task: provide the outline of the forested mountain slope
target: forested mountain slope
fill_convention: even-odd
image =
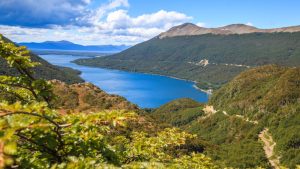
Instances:
[[[202,105],[192,100],[177,100],[169,103],[153,111],[150,115],[155,119],[161,122],[167,123],[185,130],[196,134],[201,138],[215,145],[216,149],[207,149],[205,152],[218,161],[228,166],[243,168],[258,166],[270,166],[263,148],[263,144],[258,136],[266,129],[276,144],[274,147],[275,155],[279,157],[280,165],[293,168],[300,163],[300,95],[300,68],[296,68],[282,67],[274,65],[269,65],[251,69],[243,72],[221,88],[213,93],[208,105]]]
[[[224,35],[220,34],[209,34],[190,36],[181,36],[162,38],[156,37],[148,41],[141,43],[122,52],[114,55],[98,58],[77,60],[76,63],[90,66],[94,66],[125,70],[159,74],[173,76],[190,80],[199,81],[198,86],[204,88],[212,87],[216,88],[227,82],[240,73],[248,68],[268,64],[276,64],[286,66],[300,66],[300,32],[288,33],[280,33],[257,33]]]
[[[274,65],[267,65],[265,66],[259,67],[243,72],[232,80],[232,81],[225,85],[214,93],[210,99],[209,104],[214,105],[215,109],[221,109],[228,112],[230,114],[236,114],[236,113],[244,115],[254,120],[259,120],[262,116],[270,114],[279,114],[294,113],[299,110],[300,106],[300,68],[296,68],[282,67]]]
[[[76,83],[83,82],[83,81],[79,76],[80,72],[69,68],[60,67],[56,66],[50,64],[46,61],[33,53],[30,53],[30,54],[32,61],[38,62],[42,64],[34,69],[35,73],[34,76],[37,78],[41,78],[49,80],[55,79],[63,81],[67,83]],[[9,68],[6,63],[4,59],[0,57],[0,75],[15,75],[19,73],[15,70],[15,68]],[[5,41],[7,42],[11,42],[10,40],[4,37],[0,34]]]

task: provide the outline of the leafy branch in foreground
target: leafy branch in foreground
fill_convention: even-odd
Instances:
[[[54,169],[69,168],[159,168],[217,168],[210,159],[201,154],[196,154],[191,152],[181,151],[181,146],[186,145],[187,141],[195,138],[195,136],[175,129],[166,129],[153,133],[141,132],[141,129],[136,129],[131,126],[145,125],[134,112],[124,111],[105,111],[94,113],[85,113],[61,114],[52,108],[50,101],[55,98],[51,91],[51,85],[46,81],[42,79],[35,79],[31,68],[40,64],[31,61],[28,51],[23,47],[18,47],[11,43],[6,43],[0,36],[0,57],[6,60],[8,65],[15,68],[19,72],[19,76],[0,76],[0,92],[1,96],[0,105],[0,168],[50,168]]]

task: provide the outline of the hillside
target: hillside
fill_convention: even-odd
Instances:
[[[53,93],[58,97],[53,103],[57,109],[61,112],[66,113],[75,112],[95,112],[105,110],[118,110],[137,111],[138,107],[131,103],[121,96],[108,94],[97,87],[90,83],[81,83],[69,85],[60,81],[52,80],[51,82],[53,86]]]
[[[163,123],[168,123],[174,126],[181,126],[186,124],[200,116],[204,115],[204,114],[202,110],[204,106],[204,105],[197,102],[191,99],[185,98],[181,99],[178,99],[170,102],[162,106],[151,113],[151,117],[158,120]]]
[[[221,109],[226,111],[230,114],[234,114],[239,113],[255,120],[258,120],[266,114],[285,113],[288,109],[290,113],[295,113],[297,110],[292,109],[291,107],[300,106],[300,68],[295,68],[281,67],[274,65],[268,65],[251,69],[242,73],[236,77],[230,82],[214,93],[210,99],[209,104],[213,105],[217,109]]]
[[[286,66],[300,66],[300,32],[288,33],[280,32],[282,33],[264,33],[232,34],[227,35],[217,34],[208,34],[192,36],[180,36],[165,38],[156,37],[148,41],[141,43],[122,52],[117,54],[99,58],[87,59],[81,59],[74,62],[84,65],[141,72],[166,75],[190,80],[197,81],[200,88],[217,88],[224,84],[243,71],[252,67],[268,64],[276,64]]]
[[[29,49],[34,50],[64,50],[68,51],[69,50],[84,51],[88,51],[107,52],[119,52],[129,48],[129,46],[123,45],[81,45],[77,44],[67,41],[48,41],[39,43],[35,42],[28,42],[18,43],[19,45],[28,47]]]
[[[257,135],[260,131],[260,127],[254,124],[244,121],[240,118],[227,116],[220,112],[208,112],[204,105],[190,99],[179,99],[170,102],[164,105],[150,113],[150,116],[160,122],[163,123],[178,127],[184,130],[197,135],[199,139],[205,142],[209,145],[204,149],[204,153],[213,158],[220,166],[225,167],[225,166],[237,168],[254,168],[257,166],[270,167],[264,154],[263,147],[257,140]]]
[[[38,56],[33,53],[30,53],[30,54],[32,61],[38,62],[42,64],[41,65],[34,68],[35,74],[33,75],[37,78],[41,78],[49,80],[55,79],[63,81],[67,83],[75,83],[84,82],[82,81],[84,80],[79,77],[80,72],[69,68],[60,67],[52,65]],[[0,57],[0,75],[16,75],[18,74],[15,68],[9,68],[3,58]],[[12,42],[10,40],[4,37],[3,36],[4,41],[8,42]],[[1,33],[0,36],[2,36]]]
[[[279,67],[274,65],[268,65],[243,72],[219,90],[214,93],[209,102],[209,103],[219,110],[225,111],[229,114],[234,115],[241,115],[250,120],[256,120],[267,128],[270,128],[270,132],[275,142],[276,142],[275,151],[280,157],[280,161],[291,168],[300,163],[300,137],[299,133],[300,127],[299,123],[300,119],[300,68]]]
[[[201,138],[216,146],[216,149],[207,149],[205,152],[214,159],[227,166],[242,168],[253,167],[258,165],[267,167],[271,165],[268,161],[272,161],[273,157],[265,155],[265,146],[263,141],[270,139],[276,144],[272,148],[275,157],[279,157],[280,165],[293,168],[300,163],[300,137],[299,133],[300,127],[299,120],[300,122],[300,85],[300,68],[291,68],[272,65],[268,65],[251,69],[243,72],[214,93],[210,99],[209,106],[202,105],[192,100],[176,100],[164,105],[150,113],[151,116],[159,121],[178,127],[189,132],[197,134]],[[268,136],[262,135],[262,133],[268,131]],[[265,140],[259,140],[265,138]]]

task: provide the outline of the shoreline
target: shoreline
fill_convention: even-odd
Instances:
[[[206,90],[204,89],[199,88],[196,84],[199,82],[191,80],[175,77],[176,76],[171,76],[159,74],[152,73],[140,72],[127,70],[113,69],[105,67],[90,66],[81,64],[79,64],[75,62],[77,60],[74,60],[70,62],[74,63],[78,65],[90,67],[97,68],[107,69],[111,70],[120,71],[125,71],[133,73],[138,73],[150,75],[154,75],[159,76],[171,78],[173,79],[185,81],[195,83],[193,84],[193,88],[195,88],[195,89],[205,93],[209,95],[212,95],[213,90],[211,89]]]
[[[193,84],[193,88],[194,88],[209,95],[212,95],[213,90],[211,89],[206,90],[204,89],[199,88],[196,84],[199,82],[196,81],[185,79],[180,78],[172,76],[157,74],[151,73],[137,72],[129,71],[127,72],[139,73],[151,75],[153,75],[165,77],[171,78],[173,79],[185,81],[195,83]],[[117,69],[111,69],[114,70],[119,70]]]
[[[205,90],[200,88],[195,84],[194,83],[193,87],[196,88],[196,89],[206,93],[206,94],[211,95],[212,95],[213,91],[212,89]]]

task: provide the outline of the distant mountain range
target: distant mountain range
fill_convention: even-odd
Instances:
[[[77,44],[67,41],[47,41],[39,43],[33,42],[28,42],[18,43],[19,45],[28,47],[29,49],[34,50],[63,50],[82,51],[88,51],[107,52],[119,52],[124,50],[130,47],[131,46],[121,45],[94,45],[86,46]]]
[[[31,56],[32,61],[41,63],[42,64],[33,69],[36,73],[34,74],[35,78],[40,78],[49,80],[56,79],[67,83],[70,84],[83,82],[84,80],[79,77],[80,72],[76,70],[71,69],[71,68],[55,66],[49,63],[48,62],[37,55],[33,53],[30,53],[30,58]],[[7,75],[14,76],[18,74],[18,72],[15,68],[11,68],[7,65],[5,60],[1,57],[0,58],[0,75]],[[7,42],[11,43],[13,42],[5,37],[3,37],[4,41]]]
[[[270,33],[287,32],[291,32],[289,33],[295,32],[299,32],[300,30],[300,26],[295,26],[279,28],[269,29],[260,29],[253,26],[251,26],[243,24],[233,24],[222,27],[216,28],[208,28],[200,27],[194,24],[190,23],[187,23],[180,25],[172,28],[166,32],[160,34],[158,38],[174,37],[179,36],[187,36],[198,35],[209,34],[224,35],[237,34],[258,33]]]

